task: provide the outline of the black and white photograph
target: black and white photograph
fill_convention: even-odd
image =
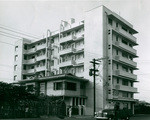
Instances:
[[[0,119],[5,120],[86,120],[150,120],[150,47],[150,35],[149,31],[150,23],[150,0],[5,0],[0,0]]]

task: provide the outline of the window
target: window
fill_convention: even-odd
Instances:
[[[35,48],[35,46],[32,46],[32,48]]]
[[[18,51],[18,46],[15,46],[15,51]]]
[[[124,71],[128,72],[128,68],[123,66],[122,67],[123,71]]]
[[[132,32],[130,30],[129,33],[130,34],[132,35]]]
[[[51,61],[51,66],[54,66],[54,60]]]
[[[117,78],[117,84],[119,84],[119,78]]]
[[[23,70],[26,70],[26,65],[23,65]]]
[[[32,59],[36,58],[34,57],[36,56],[32,56]]]
[[[122,27],[123,30],[127,32],[127,29],[124,27]]]
[[[63,82],[55,82],[53,85],[53,90],[63,90]]]
[[[17,75],[14,76],[14,81],[18,80],[17,79]]]
[[[27,55],[24,55],[24,60],[27,60]]]
[[[85,84],[81,83],[80,84],[80,89],[85,89]]]
[[[118,23],[116,23],[116,27],[118,27]]]
[[[17,65],[14,66],[14,71],[18,70],[17,69]]]
[[[34,66],[31,66],[31,69],[34,69]]]
[[[118,36],[116,36],[116,41],[118,41]]]
[[[122,97],[128,97],[128,93],[126,92],[122,92]]]
[[[27,45],[24,45],[24,49],[27,50]]]
[[[118,55],[118,50],[116,50],[116,55]]]
[[[25,75],[23,75],[23,79],[26,79],[28,77]]]
[[[65,89],[68,90],[76,91],[76,83],[69,82],[65,82]]]
[[[54,43],[54,39],[51,39],[51,44]]]
[[[108,18],[108,22],[111,26],[113,21],[112,20],[112,19]]]
[[[122,39],[122,43],[126,45],[128,45],[128,42],[125,41],[125,39]]]
[[[132,49],[133,45],[129,43],[129,45]]]
[[[122,85],[128,86],[128,81],[124,80],[122,81]]]
[[[119,69],[119,65],[117,64],[116,63],[117,69]]]
[[[19,60],[18,59],[18,55],[15,55],[15,61]]]
[[[128,58],[128,54],[122,52],[122,56],[126,58]]]
[[[131,87],[133,87],[133,82],[131,82]]]

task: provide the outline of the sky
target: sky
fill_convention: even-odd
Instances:
[[[54,31],[58,29],[61,20],[69,20],[70,18],[74,18],[78,21],[84,19],[84,13],[88,10],[94,8],[98,6],[103,5],[107,7],[121,16],[133,25],[134,29],[136,29],[139,33],[136,35],[139,46],[135,47],[137,50],[137,54],[139,57],[135,60],[138,64],[139,70],[134,71],[138,76],[138,81],[140,82],[135,83],[135,87],[137,87],[139,93],[135,95],[136,99],[142,100],[150,102],[150,94],[149,96],[150,90],[150,53],[149,55],[150,47],[150,36],[149,32],[150,22],[150,10],[149,6],[150,2],[149,0],[94,0],[86,0],[82,1],[78,0],[69,0],[65,1],[59,0],[60,1],[54,0],[56,1],[0,1],[0,81],[9,82],[13,82],[13,73],[14,51],[14,47],[13,45],[17,40],[19,40],[1,35],[9,31],[7,31],[1,28],[1,26],[12,28],[17,31],[21,31],[23,33],[38,37],[39,38],[45,36],[47,29]],[[9,34],[14,34],[13,32],[9,32]],[[18,37],[20,34],[15,33]],[[31,38],[32,37],[26,37]]]

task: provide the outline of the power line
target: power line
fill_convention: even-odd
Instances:
[[[21,38],[23,37],[17,35],[11,34],[7,32],[0,31],[2,33],[10,35]]]
[[[16,45],[9,43],[1,41],[0,42],[1,43],[2,43],[14,46]]]
[[[6,36],[6,35],[4,35],[4,34],[7,34],[7,37],[10,37],[10,36],[8,36],[8,35],[14,36],[20,38],[20,39],[17,40],[21,40],[21,38],[23,38],[22,36],[14,35],[14,34],[11,34],[7,32],[0,31],[1,33],[4,33],[4,34],[0,34]],[[35,42],[35,40],[32,40],[33,41]],[[14,38],[14,37],[13,37]],[[31,40],[31,39],[30,40]]]
[[[26,32],[22,33],[24,31],[20,32],[19,31],[21,30],[16,31],[15,29],[9,27],[9,29],[7,26],[7,29],[5,25],[5,27],[2,25],[0,25],[0,28],[13,32],[24,35],[30,37],[37,39],[39,38],[34,36],[27,34],[24,33]],[[12,31],[12,29],[13,29],[13,30]]]
[[[8,35],[2,34],[0,32],[0,36],[1,35],[8,37],[15,39],[19,39],[21,38],[13,37]]]

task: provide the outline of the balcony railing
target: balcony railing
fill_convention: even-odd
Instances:
[[[52,54],[51,57],[51,59],[58,59],[58,56],[54,54]]]
[[[23,70],[23,74],[34,74],[35,73],[35,69],[29,69],[27,70]]]
[[[125,97],[117,96],[113,96],[113,99],[117,100],[116,99],[118,100],[127,101],[137,101],[133,98]]]
[[[54,43],[53,43],[51,47],[53,48],[51,49],[58,48],[58,45]]]
[[[84,76],[84,72],[77,72],[74,74],[78,77],[83,77]]]
[[[76,49],[74,48],[69,48],[67,49],[62,50],[58,53],[60,53],[60,55],[71,53],[76,51]]]
[[[36,46],[35,48],[27,49],[29,50],[24,50],[24,54],[32,54],[36,52]]]
[[[36,57],[36,61],[40,61],[46,59],[46,55],[43,55]]]
[[[135,37],[127,32],[121,28],[115,28],[114,30],[114,28],[112,29],[126,38],[136,43],[136,37]]]
[[[123,44],[125,43],[119,42],[115,42],[115,45],[131,53],[135,55],[137,54],[137,51],[133,48],[130,47],[130,46]]]
[[[134,92],[135,94],[137,92],[137,88],[132,87],[130,86],[118,85],[114,85],[113,88],[114,89],[122,91]]]
[[[81,33],[80,33],[76,35],[75,34],[74,40],[77,41],[75,40],[79,40],[83,38],[84,38],[84,32],[83,32]]]
[[[46,48],[46,44],[41,44],[43,45],[39,45],[35,48],[38,50],[45,49]]]
[[[117,61],[124,62],[122,63],[128,64],[135,67],[137,66],[137,63],[124,57],[117,55],[112,58],[115,59]]]
[[[72,66],[76,64],[77,63],[73,60],[71,60],[69,61],[61,62],[59,66],[59,67],[63,67]]]
[[[36,68],[36,72],[45,71],[46,70],[46,66],[41,66]]]
[[[137,75],[135,75],[131,73],[121,70],[116,70],[112,72],[114,73],[113,74],[116,76],[124,77],[124,78],[137,79]]]
[[[65,37],[64,37],[60,39],[60,44],[65,42],[74,41],[72,40],[76,37],[74,35],[70,35]]]
[[[23,64],[34,64],[36,60],[37,59],[32,59],[28,60],[23,60]]]

